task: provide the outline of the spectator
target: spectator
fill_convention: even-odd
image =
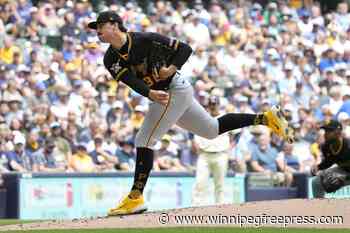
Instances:
[[[335,65],[336,62],[335,57],[336,59],[336,54],[334,50],[331,47],[324,52],[319,64],[320,73],[321,72],[329,72],[328,74],[329,78],[332,72],[333,74],[333,69]]]
[[[251,157],[252,144],[250,143],[253,137],[254,132],[249,132],[249,130],[245,129],[246,130],[241,130],[236,136],[237,143],[236,144],[232,152],[232,154],[233,158],[231,164],[232,168],[235,172],[242,173],[246,173],[247,171],[247,163],[250,161]]]
[[[56,12],[52,4],[50,3],[45,3],[42,5],[43,6],[39,8],[40,22],[46,29],[45,34],[48,35],[57,35],[59,34],[58,29],[60,24],[62,24],[62,20],[58,17]]]
[[[80,144],[77,146],[77,150],[75,154],[73,154],[73,155],[70,162],[70,166],[74,172],[96,172],[97,170],[97,168],[94,163],[92,158],[91,158],[87,152],[86,146],[84,144]]]
[[[8,159],[5,153],[1,152],[0,155],[0,174],[3,173],[9,172],[10,170],[9,171],[9,166]]]
[[[254,148],[252,152],[251,165],[253,172],[261,172],[269,176],[274,180],[275,184],[280,185],[291,186],[293,177],[289,171],[278,172],[277,160],[276,162],[278,154],[277,150],[273,148],[270,144],[270,136],[265,134],[259,135],[257,147]]]
[[[63,172],[67,170],[67,166],[66,168],[61,162],[56,160],[57,158],[54,151],[56,146],[53,139],[51,138],[50,138],[45,141],[44,146],[42,149],[40,149],[32,154],[33,162],[33,172]]]
[[[315,161],[313,164],[319,164],[321,162],[322,158],[321,146],[324,142],[324,132],[320,131],[321,132],[318,132],[316,139],[311,145],[310,148],[311,153]],[[308,172],[310,171],[305,171]],[[303,165],[304,167],[304,164]]]
[[[279,170],[283,172],[287,172],[291,173],[298,172],[303,172],[304,168],[303,170],[302,164],[299,161],[298,156],[293,154],[293,146],[294,145],[285,143],[283,146],[283,150],[278,154],[276,160],[278,167]]]
[[[312,143],[316,140],[317,136],[318,135],[315,135],[309,138],[310,133],[309,135],[308,129],[313,126],[311,126],[310,123],[313,122],[309,119],[307,124],[306,122],[302,128],[300,124],[299,123],[294,125],[295,138],[295,142],[293,144],[293,154],[298,156],[298,159],[302,165],[304,169],[304,172],[309,172],[309,171],[311,167],[315,162],[317,158],[313,155],[311,151],[311,147]],[[304,140],[308,138],[311,141]],[[310,132],[313,133],[315,132]]]
[[[169,147],[171,140],[169,135],[164,135],[161,141],[161,145],[159,149],[155,152],[156,154],[155,156],[154,169],[157,170],[180,171],[184,171],[185,169],[183,165],[181,163],[178,157]]]
[[[347,139],[350,139],[350,118],[349,114],[348,114],[345,112],[341,112],[338,116],[338,121],[342,124],[344,137]]]
[[[211,87],[213,87],[215,86],[215,82],[220,76],[220,70],[219,65],[217,59],[214,54],[210,54],[209,57],[207,66],[204,69],[203,75],[202,77],[205,82]]]
[[[31,157],[32,157],[32,154],[39,150],[41,146],[41,142],[39,140],[39,132],[37,130],[33,130],[28,133],[25,148],[26,154]]]
[[[211,42],[210,38],[210,34],[207,26],[201,23],[200,20],[199,15],[195,13],[190,13],[187,17],[186,21],[183,26],[183,30],[185,34],[187,37],[192,39],[196,44],[207,47],[210,43]]]
[[[59,88],[57,92],[58,96],[58,101],[51,106],[51,112],[59,119],[65,119],[68,117],[68,113],[70,109],[68,103],[70,94],[68,88],[61,86]]]
[[[338,3],[337,9],[337,13],[335,16],[335,20],[339,26],[340,26],[343,31],[344,29],[344,31],[348,29],[350,25],[350,15],[348,12],[348,5],[349,3],[345,1],[341,1],[343,2]]]
[[[75,145],[79,145],[78,136],[81,129],[79,128],[77,124],[75,124],[68,122],[66,129],[64,132],[64,133],[63,137],[66,138],[69,144],[69,147],[73,150],[75,149]]]
[[[113,104],[115,103],[117,99],[116,98],[116,93],[114,92],[109,91],[106,95],[105,99],[102,97],[103,98],[102,101],[100,108],[100,113],[103,117],[107,117],[108,112],[112,109]]]
[[[204,69],[207,64],[208,60],[207,55],[203,46],[199,46],[195,51],[193,55],[189,58],[188,62],[185,63],[182,69],[183,72],[187,75],[189,79],[192,83],[203,73]]]
[[[15,45],[14,44],[13,38],[9,36],[6,36],[4,39],[4,46],[0,48],[0,61],[4,62],[6,64],[12,64],[14,60],[14,57],[16,53],[20,56],[19,51],[20,53],[20,49]]]
[[[47,88],[44,82],[36,82],[35,85],[33,92],[34,92],[33,95],[28,96],[27,99],[28,106],[33,109],[34,108],[40,104],[44,103],[45,104],[49,104],[50,102],[46,92],[46,88]]]
[[[343,103],[341,90],[340,86],[333,86],[330,88],[329,95],[329,101],[330,111],[332,115],[335,115],[339,110]]]
[[[86,45],[85,58],[90,64],[95,64],[100,60],[102,59],[103,55],[103,54],[100,50],[99,45],[95,42],[91,42]]]
[[[61,28],[60,29],[60,33],[64,38],[64,36],[71,37],[75,37],[79,35],[80,31],[79,27],[76,26],[75,21],[75,16],[73,12],[67,12],[64,16],[64,20],[65,22]]]
[[[126,120],[123,111],[123,103],[120,101],[115,101],[111,106],[106,116],[107,117],[106,120],[109,126],[110,125],[115,124],[119,127],[121,127],[122,123]]]
[[[89,154],[93,160],[94,163],[99,171],[113,171],[115,167],[119,163],[117,157],[112,155],[108,150],[104,149],[103,144],[103,139],[102,135],[96,135],[94,138],[94,145],[95,149],[89,153]]]
[[[17,132],[14,137],[13,141],[14,147],[13,151],[8,151],[7,156],[9,167],[11,171],[22,172],[28,172],[32,171],[32,167],[33,163],[32,158],[28,156],[25,152],[24,148],[26,141],[24,136],[19,132]]]
[[[50,126],[52,138],[53,138],[55,145],[56,160],[60,167],[61,166],[68,167],[68,161],[70,161],[72,154],[71,148],[69,142],[62,136],[63,134],[62,128],[59,122],[53,122]]]
[[[143,122],[145,115],[145,107],[141,105],[137,105],[134,110],[134,114],[132,114],[131,119],[131,123],[135,130],[138,130],[141,126]]]
[[[291,95],[295,92],[296,88],[297,81],[295,76],[293,76],[293,68],[294,68],[293,64],[289,63],[287,63],[284,68],[285,76],[279,80],[278,86],[279,90],[281,93],[285,93],[289,95]]]
[[[134,144],[131,140],[128,140],[120,142],[120,149],[117,149],[116,151],[116,155],[118,159],[119,163],[119,169],[125,171],[133,171],[135,167],[136,157],[135,153],[134,152]]]
[[[343,97],[343,103],[340,107],[337,114],[338,115],[343,112],[348,113],[346,114],[350,115],[350,93],[346,93]],[[350,79],[349,77],[348,79]]]
[[[273,2],[270,2],[267,6],[267,10],[266,8],[263,14],[264,18],[266,24],[269,24],[270,23],[271,15],[272,15],[276,16],[279,20],[280,16],[280,12],[278,12],[278,7],[277,3]]]
[[[0,126],[0,173],[9,171],[9,165],[7,155],[7,151],[8,149],[6,143],[7,145],[8,136],[10,133],[10,131],[7,125],[3,123],[1,123]]]

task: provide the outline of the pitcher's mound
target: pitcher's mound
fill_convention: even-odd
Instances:
[[[264,226],[273,227],[290,227],[313,228],[350,228],[350,210],[349,199],[315,199],[311,200],[303,199],[288,199],[290,200],[251,202],[234,205],[227,205],[196,207],[144,213],[144,214],[105,218],[82,219],[69,221],[51,221],[36,223],[13,225],[12,226],[0,227],[0,231],[13,230],[55,229],[81,229],[124,228],[141,228],[174,227],[199,226],[207,227],[211,226],[250,227]]]

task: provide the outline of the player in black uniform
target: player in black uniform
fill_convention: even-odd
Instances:
[[[193,89],[187,80],[180,75],[179,71],[192,53],[191,47],[183,42],[154,33],[127,32],[120,17],[114,11],[101,12],[95,22],[89,23],[89,27],[96,30],[101,41],[110,44],[104,58],[104,63],[113,78],[124,83],[134,90],[152,101],[142,126],[136,136],[135,142],[137,155],[134,182],[130,193],[116,208],[110,209],[108,215],[118,215],[143,212],[146,208],[142,193],[153,165],[153,144],[175,124],[205,138],[214,138],[221,134],[231,130],[252,125],[263,124],[271,128],[273,132],[287,140],[292,140],[291,131],[279,108],[275,107],[268,111],[261,114],[239,114],[229,113],[217,119],[210,116],[193,96]]]
[[[320,127],[325,130],[325,143],[321,147],[323,158],[322,162],[318,165],[313,166],[311,173],[316,176],[312,182],[313,196],[316,198],[320,198],[324,197],[325,193],[330,193],[334,192],[342,187],[350,184],[350,145],[349,140],[343,137],[342,130],[342,125],[338,121],[332,120]]]

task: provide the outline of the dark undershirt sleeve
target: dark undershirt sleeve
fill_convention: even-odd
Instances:
[[[174,57],[173,56],[172,64],[174,64],[180,70],[183,65],[188,59],[192,53],[192,49],[188,44],[181,42],[179,42],[179,45],[176,53]]]
[[[170,38],[157,33],[148,33],[146,34],[149,40],[155,41],[162,44],[173,51],[174,54],[170,63],[174,65],[180,70],[183,65],[188,59],[192,53],[192,48],[187,44],[182,42],[177,39]]]
[[[148,87],[144,81],[138,78],[128,70],[127,70],[124,75],[117,80],[119,80],[126,84],[128,86],[135,91],[145,97],[149,97],[150,88]]]

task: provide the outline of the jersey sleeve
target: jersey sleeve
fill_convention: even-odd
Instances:
[[[120,78],[120,80],[132,89],[138,93],[145,97],[149,97],[150,88],[147,85],[143,80],[136,77],[133,73],[128,70],[124,76]]]
[[[127,75],[128,71],[128,67],[124,66],[119,63],[119,61],[114,63],[110,62],[105,56],[104,63],[105,67],[109,72],[111,74],[112,78],[118,81],[125,77]]]
[[[146,37],[153,42],[159,43],[169,50],[172,51],[173,55],[171,59],[170,64],[171,64],[175,65],[179,70],[188,59],[192,53],[192,49],[189,45],[174,38],[170,38],[157,33],[146,33]]]
[[[142,79],[138,79],[133,73],[127,65],[122,63],[119,59],[115,59],[107,50],[107,52],[104,58],[104,65],[105,67],[109,72],[114,80],[121,81],[127,85],[132,89],[138,93],[145,97],[148,97],[150,89]]]

